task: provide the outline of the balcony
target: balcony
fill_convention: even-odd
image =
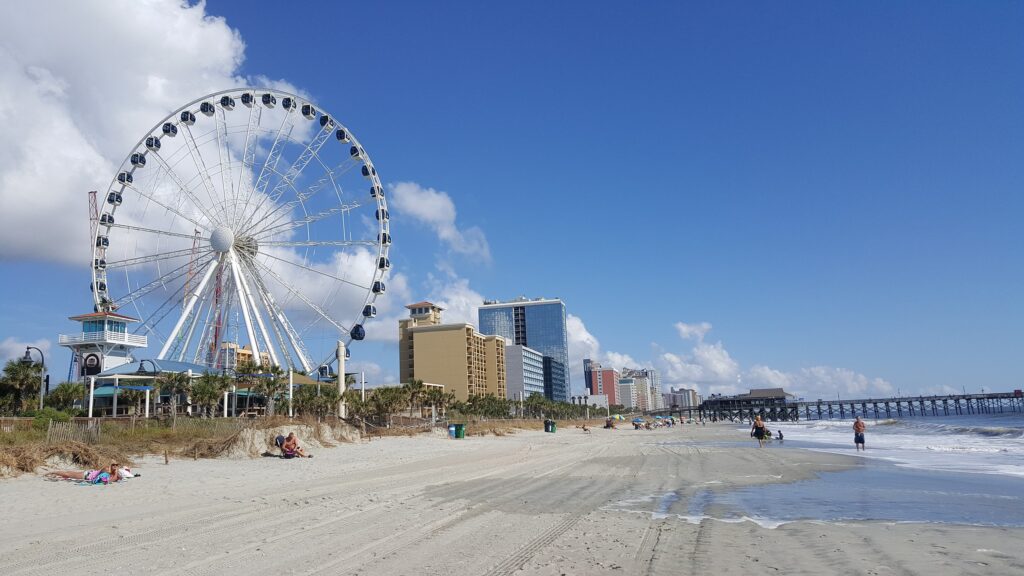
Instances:
[[[148,336],[108,331],[100,331],[98,332],[85,332],[73,335],[59,335],[58,340],[58,344],[62,346],[72,346],[81,344],[96,343],[118,344],[135,347],[146,347],[148,344]]]

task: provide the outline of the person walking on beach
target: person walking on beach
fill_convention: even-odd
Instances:
[[[754,418],[752,429],[752,433],[759,443],[759,447],[764,447],[766,435],[766,428],[759,415]]]
[[[855,434],[854,440],[857,451],[866,450],[864,433],[865,433],[866,426],[860,417],[856,417],[853,427]]]

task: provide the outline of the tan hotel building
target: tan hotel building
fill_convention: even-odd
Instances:
[[[430,302],[421,302],[406,306],[410,311],[410,317],[399,321],[400,381],[404,383],[413,380],[442,384],[447,391],[453,392],[458,400],[465,401],[472,395],[494,395],[504,399],[506,394],[505,339],[499,336],[479,334],[471,324],[445,324],[441,322],[441,308]]]

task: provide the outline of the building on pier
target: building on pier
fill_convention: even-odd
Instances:
[[[738,419],[742,420],[752,418],[757,415],[769,420],[785,420],[796,419],[795,395],[786,393],[783,388],[769,388],[765,389],[751,389],[748,393],[730,396],[725,396],[716,394],[709,397],[701,404],[701,412],[720,419]]]

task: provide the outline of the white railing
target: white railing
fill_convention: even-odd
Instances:
[[[86,332],[74,335],[59,335],[58,340],[58,345],[67,345],[97,342],[107,342],[118,343],[133,346],[147,347],[148,343],[147,335],[140,335],[108,331],[103,331],[99,332]]]

